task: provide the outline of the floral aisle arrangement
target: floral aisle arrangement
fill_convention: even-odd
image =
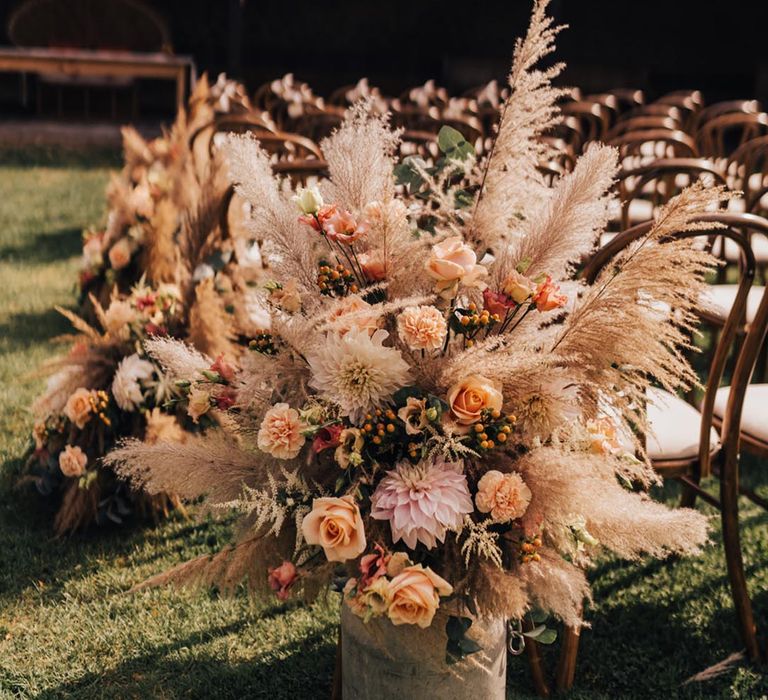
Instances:
[[[331,176],[317,187],[296,190],[271,175],[268,156],[252,138],[231,136],[225,149],[236,189],[252,206],[252,223],[272,278],[263,288],[271,329],[256,338],[238,370],[211,372],[211,359],[167,338],[148,341],[147,350],[184,395],[182,402],[193,419],[225,399],[238,442],[211,431],[184,442],[125,443],[107,461],[151,493],[170,490],[244,512],[241,540],[220,554],[193,560],[148,582],[216,582],[229,587],[243,578],[283,600],[295,595],[312,596],[341,577],[344,603],[359,618],[417,627],[443,624],[453,659],[477,649],[463,634],[472,618],[495,617],[517,620],[539,609],[577,627],[590,589],[584,572],[602,549],[627,557],[695,554],[707,539],[706,518],[690,509],[671,510],[647,497],[646,488],[657,481],[635,434],[645,431],[645,390],[654,381],[673,391],[697,381],[681,352],[696,323],[697,303],[711,258],[688,241],[668,237],[673,232],[694,228],[694,216],[724,197],[721,190],[691,187],[664,208],[648,235],[621,254],[591,288],[575,280],[575,266],[597,243],[605,225],[618,154],[608,146],[592,145],[570,173],[550,187],[536,169],[549,147],[537,138],[556,121],[560,92],[549,84],[561,67],[538,71],[536,61],[551,52],[557,30],[545,14],[546,2],[537,2],[527,36],[518,43],[510,78],[511,97],[504,107],[493,151],[481,161],[455,131],[443,130],[438,163],[394,162],[399,135],[363,101],[351,109],[343,125],[321,145]],[[537,627],[540,642],[552,636]]]
[[[153,284],[176,282],[176,268],[179,262],[175,242],[185,214],[197,206],[201,187],[215,167],[207,148],[193,150],[193,137],[219,114],[248,109],[248,102],[243,87],[221,75],[212,87],[205,76],[199,80],[190,98],[187,111],[181,110],[170,130],[160,137],[147,141],[132,127],[123,127],[124,168],[113,176],[107,189],[108,213],[105,226],[88,228],[83,235],[83,251],[78,283],[82,302],[86,305],[91,294],[106,306],[114,287],[125,294],[144,274]]]
[[[46,391],[35,403],[34,446],[26,465],[26,479],[32,480],[44,495],[61,494],[61,504],[55,519],[55,529],[60,534],[80,529],[93,522],[121,522],[133,510],[168,512],[169,507],[181,505],[174,495],[159,494],[151,497],[133,491],[110,470],[103,467],[101,459],[121,437],[138,436],[150,442],[161,440],[184,441],[185,430],[193,425],[173,404],[179,391],[166,377],[156,362],[143,351],[146,338],[177,335],[180,331],[181,306],[179,290],[168,284],[154,289],[140,283],[126,296],[115,296],[105,310],[94,299],[94,309],[98,319],[98,330],[70,312],[60,309],[72,322],[78,333],[68,339],[72,346],[65,357],[52,361],[48,368],[52,372]]]

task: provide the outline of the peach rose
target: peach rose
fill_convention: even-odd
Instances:
[[[211,407],[211,396],[206,390],[199,388],[194,388],[190,393],[188,398],[187,413],[193,420],[193,422],[198,423],[200,417],[208,412]]]
[[[132,251],[131,245],[129,240],[127,237],[123,237],[116,242],[110,249],[108,253],[108,257],[112,268],[118,270],[127,266],[130,262]]]
[[[422,628],[427,628],[431,623],[439,605],[439,597],[451,595],[453,587],[430,569],[418,564],[407,567],[390,581],[389,587],[391,599],[388,612],[389,619],[394,625],[409,624],[415,624]]]
[[[559,286],[552,283],[551,277],[547,276],[544,282],[539,284],[532,298],[539,312],[547,312],[565,306],[568,300],[567,296],[559,293]]]
[[[484,279],[488,273],[485,267],[477,263],[476,253],[468,246],[464,242],[460,236],[453,236],[433,246],[431,255],[425,264],[425,269],[430,276],[436,280],[435,289],[443,298],[450,299],[457,293],[460,284],[481,288],[485,287]]]
[[[398,317],[398,329],[401,340],[412,350],[433,350],[441,348],[447,333],[447,325],[442,313],[433,306],[424,305],[422,306],[414,306],[405,308]]]
[[[398,410],[397,415],[405,425],[406,433],[410,435],[422,434],[423,428],[428,425],[429,421],[427,416],[426,399],[418,399],[414,397],[408,397],[406,401],[406,405]]]
[[[328,560],[341,562],[353,559],[362,553],[366,547],[365,531],[359,509],[352,496],[347,495],[340,498],[332,497],[314,498],[311,512],[302,521],[302,532],[307,543],[311,545],[321,545]]]
[[[257,438],[258,447],[263,451],[278,459],[291,459],[297,456],[305,442],[305,438],[302,432],[304,426],[297,411],[285,403],[279,403],[272,406],[266,413],[262,422]]]
[[[292,314],[301,310],[301,297],[299,293],[297,283],[295,279],[291,279],[280,288],[273,291],[270,295],[270,299],[279,307],[286,312]]]
[[[383,251],[377,249],[359,255],[358,258],[363,272],[366,278],[370,282],[378,282],[384,280],[387,275],[387,266],[385,257]]]
[[[503,292],[518,304],[520,304],[528,300],[535,293],[535,285],[530,279],[517,271],[513,271],[503,282],[501,287]]]
[[[509,473],[503,473],[496,470],[490,470],[484,474],[478,483],[478,492],[475,498],[475,502],[479,512],[490,513],[494,521],[501,522],[507,522],[521,517],[526,511],[531,499],[531,492],[519,474],[513,472]]]
[[[91,391],[82,387],[80,387],[69,397],[64,408],[64,413],[67,418],[81,430],[88,422],[92,412]]]
[[[364,300],[358,295],[350,294],[338,302],[333,308],[329,315],[329,324],[333,330],[342,336],[354,329],[367,331],[370,336],[379,328],[380,316],[375,307]]]
[[[67,477],[73,478],[80,477],[85,471],[87,463],[87,457],[79,446],[66,445],[65,449],[59,454],[59,464],[61,472]]]
[[[479,374],[473,374],[456,384],[450,389],[447,399],[452,414],[458,424],[464,426],[470,425],[479,421],[481,417],[481,413],[484,409],[501,411],[503,400],[500,383],[489,379]]]

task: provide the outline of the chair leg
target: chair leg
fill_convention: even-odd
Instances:
[[[549,697],[550,691],[544,672],[540,649],[538,644],[534,641],[530,639],[526,639],[525,649],[528,659],[531,676],[535,691],[538,696],[544,698]]]
[[[335,659],[334,673],[332,685],[331,700],[342,700],[342,636],[341,627],[339,627]]]
[[[694,508],[696,503],[697,494],[695,490],[686,486],[685,482],[680,480],[682,491],[680,501],[680,507],[690,508]],[[698,460],[692,473],[688,475],[688,478],[697,485],[700,485],[701,476]]]
[[[565,626],[564,633],[555,680],[555,688],[558,693],[563,693],[569,691],[572,687],[574,682],[580,635],[580,628],[571,626]]]
[[[733,459],[728,459],[722,470],[720,483],[721,501],[721,514],[726,561],[732,595],[741,630],[741,634],[749,657],[754,662],[760,661],[760,653],[755,624],[744,571],[740,539],[738,512],[738,456]]]

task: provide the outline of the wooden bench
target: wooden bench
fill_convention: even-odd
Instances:
[[[0,47],[0,71],[82,78],[94,77],[107,78],[146,78],[175,81],[177,108],[184,105],[188,82],[193,89],[196,79],[196,67],[192,57],[162,53],[144,53],[121,51],[97,51],[74,49],[18,48]]]

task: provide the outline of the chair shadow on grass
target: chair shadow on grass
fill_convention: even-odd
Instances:
[[[0,322],[0,339],[6,339],[8,350],[33,347],[50,340],[58,336],[73,332],[72,324],[61,313],[51,308],[38,312],[21,312],[10,315],[4,322]],[[62,352],[67,349],[62,346]]]
[[[222,656],[197,652],[196,647],[219,638],[240,633],[247,621],[235,623],[197,633],[156,647],[144,654],[134,657],[103,673],[89,673],[81,678],[37,694],[34,700],[52,700],[62,698],[137,698],[174,697],[215,699],[266,698],[293,698],[326,697],[330,695],[335,649],[334,641],[335,625],[329,624],[310,635],[276,646],[263,655],[250,660],[232,663]],[[179,654],[186,655],[187,659],[178,659]]]
[[[22,262],[26,264],[51,264],[80,254],[82,250],[82,229],[69,227],[49,232],[41,233],[26,238],[23,244],[16,246],[10,245],[0,248],[0,262]]]

